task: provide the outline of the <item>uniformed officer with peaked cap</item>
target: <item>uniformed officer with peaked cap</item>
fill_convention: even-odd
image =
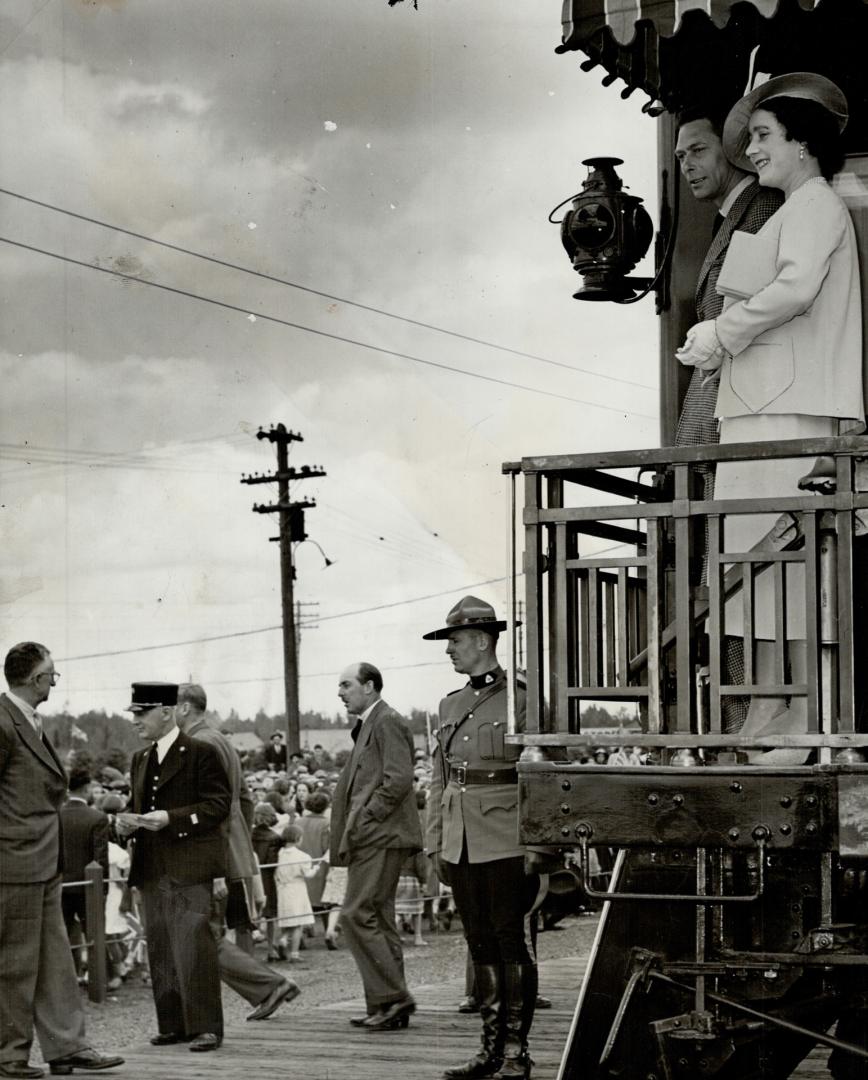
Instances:
[[[447,640],[446,650],[456,672],[470,676],[467,684],[441,701],[428,808],[426,847],[442,880],[451,885],[471,956],[483,1028],[481,1051],[467,1063],[445,1071],[446,1080],[475,1080],[482,1077],[527,1078],[531,1072],[527,1041],[537,995],[537,970],[529,935],[529,914],[539,889],[539,876],[525,873],[524,849],[518,838],[518,789],[516,763],[520,749],[507,744],[507,677],[496,658],[497,635],[507,628],[488,603],[469,595],[452,608],[443,627],[424,635],[427,640]],[[517,729],[524,727],[525,695],[520,687],[516,695]]]
[[[132,701],[127,708],[140,735],[149,744],[134,754],[131,765],[132,815],[118,814],[118,830],[135,838],[128,883],[142,890],[152,987],[159,1029],[150,1041],[157,1046],[188,1042],[190,1051],[213,1051],[222,1044],[223,1024],[216,942],[210,928],[213,879],[226,875],[226,855],[221,825],[231,809],[231,785],[215,748],[207,743],[187,736],[177,728],[174,710],[178,697],[178,684],[161,682],[139,682],[132,685]]]

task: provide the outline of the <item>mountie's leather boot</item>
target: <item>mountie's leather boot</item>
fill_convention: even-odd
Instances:
[[[505,964],[502,969],[503,1027],[504,1040],[503,1049],[503,1063],[494,1080],[529,1080],[532,1063],[528,1050],[528,1035],[533,1019],[538,989],[537,969],[535,964]]]
[[[501,1022],[502,1008],[501,983],[501,968],[497,965],[474,965],[475,989],[482,1026],[482,1045],[477,1055],[462,1065],[447,1069],[443,1073],[445,1080],[479,1080],[496,1075],[503,1061],[503,1030]]]

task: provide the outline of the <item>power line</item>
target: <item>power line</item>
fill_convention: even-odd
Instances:
[[[652,420],[658,419],[655,415],[636,412],[585,400],[534,387],[524,385],[421,358],[409,354],[375,345],[263,313],[252,313],[249,309],[158,282],[122,272],[112,268],[98,266],[72,257],[0,236],[0,242],[91,270],[192,299],[254,318],[263,320],[382,354],[515,389],[610,412],[623,416],[632,416]]]
[[[226,470],[188,468],[181,465],[176,466],[157,455],[174,452],[173,447],[190,447],[201,449],[201,444],[232,439],[247,438],[245,433],[233,433],[179,440],[142,451],[89,450],[72,447],[44,447],[26,443],[0,442],[0,460],[20,461],[25,464],[0,470],[3,476],[26,475],[30,479],[36,474],[58,466],[135,469],[172,472],[223,475]]]
[[[322,291],[229,261],[221,259],[82,214],[0,187],[0,193],[37,206],[180,253],[317,296],[412,325],[525,358],[555,366],[605,380],[655,391],[656,387],[636,381],[612,376],[526,352],[385,310]]]
[[[75,661],[112,657],[143,652],[255,635],[282,629],[282,623],[254,629],[179,641],[92,654],[58,658],[57,663],[69,663]],[[507,577],[498,577],[441,592],[326,616],[317,615],[318,622],[329,621],[404,606],[480,587],[505,581]]]
[[[223,685],[234,685],[275,681],[282,681],[283,675],[236,679],[208,680],[208,688]],[[64,690],[66,694],[122,692],[129,690],[129,683],[122,686],[102,687],[74,687],[66,686]],[[427,667],[436,667],[453,666],[449,660],[439,660],[398,665],[390,665],[386,668],[387,672]],[[301,673],[299,678],[312,678],[337,677],[339,670],[314,673]]]

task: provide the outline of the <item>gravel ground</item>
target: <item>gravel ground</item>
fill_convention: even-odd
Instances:
[[[105,1004],[96,1005],[85,999],[88,1038],[102,1052],[121,1052],[125,1047],[142,1046],[156,1029],[151,990],[138,976],[132,974],[118,991],[111,993]],[[274,963],[273,967],[300,984],[303,992],[296,1002],[284,1007],[289,1010],[361,998],[361,984],[351,955],[343,944],[337,951],[328,951],[321,936],[308,941],[300,963]],[[412,988],[463,977],[466,952],[458,920],[448,932],[425,932],[427,947],[414,947],[411,936],[405,936],[405,962],[408,985]],[[595,920],[582,915],[565,918],[555,929],[539,934],[538,945],[540,960],[587,952]],[[243,1021],[252,1007],[224,985],[223,992],[224,1013],[227,1026]],[[264,946],[257,946],[257,955],[264,959]],[[544,980],[540,993],[545,993]],[[34,1047],[34,1060],[39,1057]]]

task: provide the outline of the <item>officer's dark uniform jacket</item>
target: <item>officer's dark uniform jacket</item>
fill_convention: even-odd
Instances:
[[[449,863],[459,863],[464,847],[470,863],[481,863],[524,855],[525,848],[518,842],[518,791],[516,763],[522,748],[507,745],[507,682],[505,672],[499,667],[486,676],[476,678],[442,700],[439,709],[439,724],[428,803],[426,844],[429,855],[438,854]],[[523,732],[525,721],[525,693],[518,687],[516,698],[516,728]],[[491,680],[475,690],[473,682],[483,682]]]

